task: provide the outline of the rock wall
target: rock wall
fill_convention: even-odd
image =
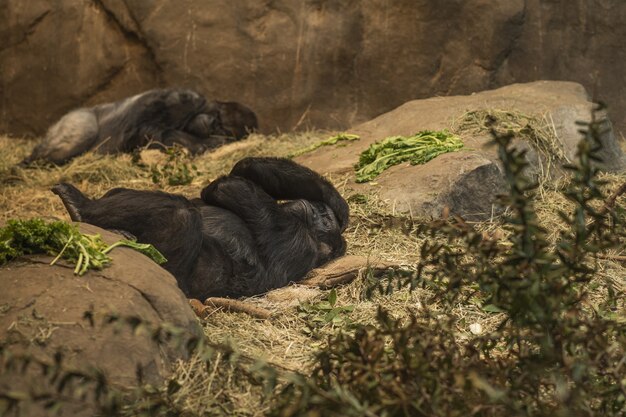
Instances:
[[[626,132],[626,67],[626,2],[619,0],[450,0],[443,2],[420,0],[259,0],[248,1],[204,0],[169,1],[162,0],[3,0],[0,4],[0,131],[16,134],[41,134],[47,126],[73,107],[121,98],[155,86],[181,86],[194,88],[212,98],[238,100],[257,110],[264,131],[297,127],[342,128],[370,119],[409,100],[440,95],[465,94],[516,82],[544,79],[572,80],[582,83],[588,90],[611,105],[612,115],[618,129]]]

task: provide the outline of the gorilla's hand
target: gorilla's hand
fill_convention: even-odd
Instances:
[[[339,223],[342,232],[346,229],[349,219],[349,208],[347,203],[331,183],[315,172],[288,159],[265,157],[249,157],[241,160],[233,168],[230,175],[246,178],[259,186],[275,199],[282,200],[289,200],[304,199],[310,201],[318,201],[324,203],[332,209]]]

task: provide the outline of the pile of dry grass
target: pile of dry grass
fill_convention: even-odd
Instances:
[[[557,133],[552,117],[549,113],[532,115],[525,114],[517,111],[496,109],[483,109],[466,112],[453,122],[452,130],[462,138],[477,135],[489,135],[492,129],[499,134],[512,134],[517,139],[522,141],[522,146],[529,145],[536,153],[537,159],[533,162],[538,164],[537,178],[541,189],[551,181],[563,174],[562,165],[569,162],[562,142]]]
[[[474,134],[488,131],[493,128],[499,134],[511,133],[520,138],[524,138],[545,158],[554,162],[568,162],[564,151],[564,147],[557,134],[554,123],[549,114],[539,115],[528,115],[517,111],[494,109],[483,109],[468,112],[461,116],[455,123],[453,130],[459,133],[467,133]]]

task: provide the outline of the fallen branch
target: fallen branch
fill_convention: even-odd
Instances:
[[[600,254],[596,254],[595,257],[599,259],[607,260],[611,260],[619,262],[626,262],[626,256],[614,255],[608,255]]]
[[[192,309],[197,316],[203,319],[207,318],[208,314],[211,313],[207,310],[209,310],[200,300],[196,299],[189,299],[189,303]]]
[[[267,319],[271,316],[271,312],[266,309],[252,305],[243,301],[225,298],[215,297],[210,297],[205,300],[204,304],[207,308],[215,310],[216,309],[222,309],[228,312],[242,312],[263,320]],[[205,309],[202,314],[207,314]]]
[[[602,207],[599,212],[602,216],[603,215],[607,214],[613,208],[618,197],[625,193],[626,193],[626,182],[619,187],[617,189],[612,195],[608,197],[604,203],[603,207]]]
[[[322,289],[329,289],[344,284],[352,282],[360,273],[369,269],[372,275],[377,278],[384,276],[389,270],[396,266],[389,263],[380,261],[375,262],[361,256],[349,255],[333,261],[326,265],[310,271],[304,279],[298,282],[298,284],[310,287],[316,287]]]

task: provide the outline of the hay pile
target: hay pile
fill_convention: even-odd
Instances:
[[[174,186],[153,181],[150,167],[165,163],[167,158],[156,151],[142,151],[140,164],[129,155],[109,156],[86,154],[61,167],[43,167],[17,170],[10,168],[30,152],[35,142],[0,136],[0,220],[38,216],[69,219],[59,199],[49,191],[51,186],[62,181],[73,183],[88,196],[98,197],[111,188],[120,186],[138,189],[159,189],[192,197],[197,196],[204,185],[218,176],[227,173],[235,162],[243,157],[262,155],[286,156],[313,145],[329,136],[324,131],[267,137],[255,134],[245,140],[192,159],[185,157],[177,163],[193,165],[197,174],[188,185]],[[212,343],[231,344],[241,357],[251,360],[261,359],[280,369],[307,372],[315,364],[311,363],[315,350],[326,343],[327,336],[341,330],[349,330],[352,322],[373,323],[379,304],[399,318],[404,316],[430,302],[428,289],[418,289],[411,293],[405,290],[388,295],[376,295],[370,299],[365,298],[367,280],[363,277],[336,290],[336,307],[348,307],[338,314],[339,320],[324,321],[324,314],[330,291],[319,291],[308,301],[296,307],[286,307],[260,296],[247,301],[260,304],[274,312],[272,320],[261,321],[240,313],[215,312],[203,321],[204,331]],[[389,201],[382,201],[375,196],[358,194],[350,196],[351,224],[345,234],[348,242],[348,254],[370,256],[411,268],[418,259],[422,240],[415,234],[421,220],[394,216]],[[217,361],[220,366],[208,370],[203,361],[196,357],[178,363],[174,372],[182,388],[175,395],[177,404],[192,415],[223,412],[229,415],[263,415],[267,410],[267,403],[261,401],[261,389],[252,385],[239,375],[236,366]],[[459,341],[496,327],[502,320],[502,313],[484,311],[478,300],[470,299],[458,305],[455,311]],[[536,203],[541,220],[556,239],[562,223],[557,213],[571,205],[558,192],[562,183],[544,187]],[[626,281],[626,266],[615,260],[605,260],[603,274],[623,286]],[[500,232],[497,219],[477,226],[487,234],[497,236]],[[626,180],[626,175],[604,175],[608,191]],[[343,194],[348,187],[348,178],[329,178]],[[473,115],[474,119],[466,121],[474,126],[482,126],[485,115]],[[553,146],[543,143],[543,152],[549,152]],[[591,300],[603,294],[591,294]]]

